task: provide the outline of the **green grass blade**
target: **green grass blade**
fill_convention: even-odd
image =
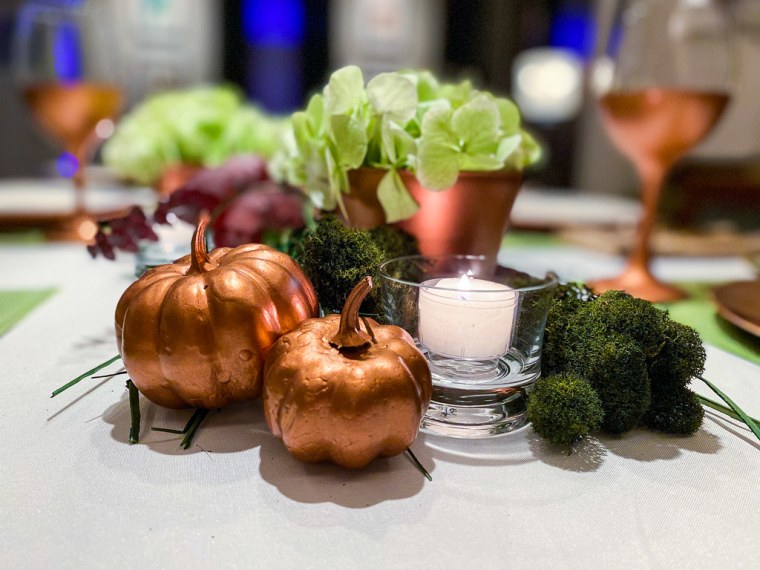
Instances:
[[[708,386],[738,415],[740,420],[746,424],[756,437],[760,440],[760,429],[755,421],[749,416],[724,393],[716,386],[706,379],[700,376],[699,379],[703,381]]]
[[[131,380],[127,380],[126,385],[129,391],[129,397],[131,421],[131,425],[129,435],[129,444],[135,444],[139,442],[139,438],[141,419],[141,415],[139,401],[139,392],[137,388]]]
[[[100,364],[92,369],[84,373],[60,387],[52,392],[51,397],[54,397],[64,391],[73,386],[82,380],[92,375],[121,358],[119,354],[110,359],[105,362]]]

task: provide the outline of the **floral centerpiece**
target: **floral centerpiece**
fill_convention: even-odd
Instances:
[[[519,109],[512,101],[474,88],[468,80],[457,84],[441,83],[429,72],[405,71],[380,74],[365,84],[361,70],[353,65],[334,71],[322,93],[313,95],[306,108],[292,115],[286,149],[275,156],[271,170],[292,185],[303,188],[315,205],[324,210],[340,209],[346,219],[345,197],[351,190],[350,173],[364,167],[378,168],[384,171],[375,191],[387,224],[411,218],[420,206],[412,196],[403,175],[411,173],[425,189],[441,191],[453,186],[462,171],[519,171],[538,160],[541,152],[534,139],[521,126]]]

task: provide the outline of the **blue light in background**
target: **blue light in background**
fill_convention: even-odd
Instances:
[[[79,168],[79,160],[72,154],[64,151],[56,160],[56,169],[60,176],[67,178],[72,178]]]
[[[247,94],[269,111],[275,113],[289,113],[302,104],[302,61],[301,50],[305,32],[305,0],[243,0],[241,8],[243,33],[247,46],[247,76],[245,82]]]
[[[260,46],[285,47],[300,45],[304,37],[305,25],[305,9],[303,0],[242,0],[242,21],[244,37],[248,43]]]
[[[56,31],[53,48],[55,73],[57,78],[62,81],[74,81],[80,79],[82,74],[81,63],[81,48],[78,28],[70,23],[65,23]]]
[[[588,60],[593,54],[594,44],[596,31],[594,19],[589,8],[576,5],[574,6],[566,6],[559,8],[552,20],[549,45],[552,47],[568,49],[584,60]]]

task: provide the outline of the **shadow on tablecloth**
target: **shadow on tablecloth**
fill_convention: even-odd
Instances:
[[[280,440],[269,432],[264,420],[260,401],[236,403],[209,414],[196,435],[190,448],[186,450],[179,445],[183,436],[150,430],[151,426],[182,430],[193,410],[169,410],[156,405],[141,397],[141,424],[140,445],[145,445],[155,452],[173,456],[203,453],[210,455],[247,452],[258,448],[258,466],[260,477],[290,499],[303,503],[321,503],[330,502],[350,508],[364,508],[386,501],[407,498],[415,495],[421,491],[426,481],[405,455],[378,459],[362,470],[352,471],[329,464],[303,464],[289,454]],[[126,392],[120,400],[105,411],[101,419],[112,425],[111,434],[114,440],[127,445],[131,419]],[[433,474],[434,464],[427,450],[415,443],[415,453],[429,471]],[[256,468],[256,459],[251,457],[251,470]]]

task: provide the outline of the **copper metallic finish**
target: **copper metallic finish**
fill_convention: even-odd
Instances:
[[[256,398],[261,392],[264,361],[274,342],[303,321],[318,314],[318,303],[312,285],[292,258],[264,245],[248,244],[233,248],[219,248],[207,254],[204,243],[204,234],[209,218],[204,216],[194,234],[191,254],[176,261],[150,270],[124,292],[116,308],[115,325],[118,348],[131,379],[143,395],[159,405],[171,408],[196,407],[214,410],[231,402]]]
[[[365,278],[350,295],[342,314],[308,320],[276,342],[269,355],[265,367],[263,401],[266,421],[272,433],[281,438],[289,451],[298,459],[305,462],[330,461],[346,468],[361,468],[377,457],[386,457],[403,453],[416,438],[420,421],[428,406],[433,390],[428,364],[407,332],[396,326],[383,326],[371,319],[359,319],[358,307],[371,288],[371,278]]]
[[[426,255],[453,254],[471,254],[493,256],[497,254],[504,234],[507,229],[512,207],[521,185],[521,175],[513,171],[479,172],[461,172],[455,186],[442,191],[433,191],[423,188],[412,174],[406,171],[400,171],[401,177],[421,209],[411,218],[394,225],[418,237],[421,253]],[[383,224],[385,219],[375,191],[386,170],[371,168],[362,168],[348,173],[351,192],[343,197],[349,220],[354,227],[369,228]]]
[[[643,163],[638,167],[642,182],[642,197],[643,205],[635,236],[626,267],[622,273],[616,277],[591,281],[589,284],[595,292],[600,293],[609,290],[622,290],[636,297],[655,303],[676,301],[686,298],[687,294],[684,290],[660,281],[651,273],[651,236],[653,231],[664,178],[667,170],[666,166],[655,163]]]

